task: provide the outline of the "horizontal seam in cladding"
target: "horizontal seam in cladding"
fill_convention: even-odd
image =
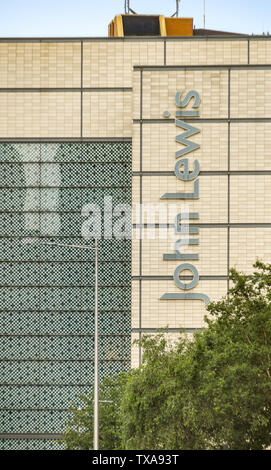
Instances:
[[[226,228],[229,226],[233,228],[271,228],[271,223],[230,223],[224,222],[226,223],[202,223],[194,224],[190,223],[189,225],[192,227],[207,228]],[[162,227],[163,228],[174,228],[176,224],[162,223],[160,224],[133,224],[133,228],[151,228],[158,229]],[[7,235],[6,238],[8,238]]]
[[[39,411],[37,412],[44,411],[65,411],[69,412],[70,410],[70,408],[34,408],[28,407],[30,408],[0,408],[0,411],[20,411],[18,412],[25,411],[27,412],[32,411]],[[17,386],[17,384],[12,384],[11,382],[10,386]],[[86,384],[81,385],[79,383],[78,386],[85,386]],[[73,386],[78,385],[76,384],[70,385]],[[37,384],[33,384],[33,386],[35,385]],[[1,434],[0,437],[1,439]],[[0,385],[1,387],[1,383]]]
[[[232,175],[271,175],[271,170],[229,170],[231,171],[225,170],[212,170],[208,171],[200,171],[199,174],[201,176]],[[141,176],[139,175],[146,176],[175,176],[175,172],[173,171],[134,171],[133,173],[132,171],[132,176]]]
[[[265,122],[271,122],[271,118],[262,117],[248,118],[228,118],[186,118],[185,120],[186,122],[207,123],[244,123]],[[133,122],[135,124],[174,124],[176,119],[164,119],[160,118],[154,119],[150,118],[150,119],[145,118],[141,120],[139,119],[134,119]]]
[[[152,275],[148,276],[141,275],[143,276],[132,276],[132,280],[152,281],[156,281],[173,280],[174,278],[175,277],[169,275],[151,276]],[[209,281],[218,280],[227,280],[227,275],[202,275],[198,277],[201,280],[211,280]],[[185,280],[189,280],[193,279],[193,276],[179,276],[180,279]]]
[[[5,144],[12,143],[43,143],[75,143],[73,144],[80,143],[132,143],[132,137],[73,137],[69,138],[65,137],[51,137],[45,137],[47,138],[40,137],[34,138],[36,137],[16,137],[12,138],[8,137],[0,137],[0,143],[7,143]]]
[[[86,334],[79,334],[81,333],[75,334],[41,334],[37,333],[37,334],[33,333],[27,334],[11,334],[5,333],[7,334],[0,334],[0,337],[9,337],[7,338],[14,337],[65,337],[73,338],[90,337],[94,337],[94,333]],[[120,338],[126,338],[130,336],[129,332],[125,333],[100,333],[99,336],[105,338],[109,337]]]
[[[182,328],[161,328],[159,327],[155,328],[151,328],[145,327],[147,328],[132,328],[132,333],[141,331],[144,332],[157,332],[163,330],[161,331],[170,332],[179,332],[183,330],[187,331],[185,332],[194,331],[200,331],[204,329],[202,328],[194,328],[190,327]]]
[[[8,161],[0,161],[0,165],[20,165],[24,164],[43,165],[48,165],[55,164],[59,165],[66,164],[70,164],[89,165],[93,165],[93,166],[97,164],[99,165],[118,164],[130,165],[131,164],[130,160],[76,160],[72,160],[44,161],[22,161],[24,160],[16,161],[10,161],[6,160]]]
[[[50,439],[54,440],[63,439],[63,434],[52,434],[48,433],[42,434],[43,433],[38,434],[30,433],[0,433],[0,439],[36,439],[34,440]]]
[[[47,261],[46,259],[40,260],[39,258],[38,263],[46,263],[51,265],[56,263],[57,264],[68,264],[72,263],[77,264],[83,263],[84,264],[95,264],[95,260],[87,259],[89,260],[62,260],[58,260],[54,258],[53,260],[48,259]],[[37,262],[37,260],[33,259],[28,260],[4,259],[0,259],[0,264],[2,263],[6,263],[10,265],[26,263],[33,263]],[[100,265],[101,264],[106,263],[106,264],[111,263],[116,263],[127,264],[127,266],[131,265],[131,261],[129,260],[125,260],[121,259],[123,260],[99,260]]]
[[[0,362],[19,362],[17,361],[24,362],[94,362],[94,357],[93,359],[88,357],[78,359],[70,358],[61,359],[61,358],[58,359],[50,357],[43,359],[36,357],[32,358],[30,357],[22,358],[13,359],[15,358],[10,358],[6,357],[8,358],[2,358],[1,357]],[[120,358],[118,359],[100,359],[100,363],[104,363],[104,362],[108,363],[113,362],[123,362],[130,363],[130,359],[124,359]],[[65,387],[69,385],[70,384],[64,384],[61,386]]]
[[[193,70],[197,71],[212,70],[250,70],[248,69],[255,70],[271,70],[271,64],[226,64],[224,65],[159,65],[161,66],[155,65],[134,65],[133,67],[134,71],[161,71],[165,70],[170,71],[177,71],[182,70],[184,71],[189,70],[193,71]]]
[[[238,36],[229,34],[224,36],[219,35],[191,36],[168,36],[164,37],[158,36],[146,36],[142,37],[138,36],[110,37],[99,36],[93,37],[17,37],[1,37],[0,42],[5,43],[52,43],[91,42],[162,42],[166,41],[169,42],[173,41],[178,42],[185,42],[189,41],[194,42],[201,41],[205,42],[222,41],[246,41],[249,39],[252,41],[266,41],[271,40],[271,36],[265,35],[242,35]]]
[[[45,313],[43,312],[52,313],[57,313],[64,314],[69,313],[67,314],[74,313],[86,313],[90,314],[95,312],[94,308],[92,309],[80,309],[72,310],[74,309],[69,310],[47,309],[42,310],[38,309],[33,309],[35,310],[29,309],[2,309],[0,310],[0,314],[2,313],[6,314],[7,313],[17,312],[18,313]],[[102,313],[109,313],[126,314],[130,313],[131,309],[124,310],[120,310],[116,308],[111,310],[105,309],[101,309],[100,307],[99,312]]]
[[[129,186],[125,185],[120,186],[122,185],[114,186],[115,185],[105,186],[106,185],[100,186],[96,185],[96,186],[47,186],[32,186],[28,185],[30,186],[2,186],[0,189],[24,189],[22,190],[30,189],[61,189],[94,189],[92,188],[99,189],[130,189],[130,184]],[[44,211],[40,210],[41,211],[23,211],[26,212],[48,212],[48,211]],[[50,211],[51,212],[52,212],[58,213],[62,211]],[[75,212],[80,212],[81,214],[80,210]],[[20,212],[24,212],[22,211],[17,211]],[[71,212],[73,211],[69,211],[67,212]]]
[[[86,387],[91,386],[93,382],[79,383],[68,383],[64,384],[56,383],[37,383],[33,382],[19,383],[13,383],[8,382],[4,383],[0,383],[0,387],[37,387],[42,388],[49,387],[50,389],[54,387],[77,387],[75,386],[82,387]],[[14,411],[14,408],[6,408],[12,411]],[[39,408],[38,408],[37,408],[33,410],[38,412]],[[49,408],[45,410],[47,411],[51,410]],[[56,410],[56,408],[51,408],[52,410]],[[63,408],[60,410],[64,410]]]
[[[0,238],[7,239],[25,239],[26,237],[27,236],[17,235],[0,235]],[[66,239],[74,239],[78,240],[80,237],[80,235],[75,235],[69,234],[71,235],[62,235],[59,237],[57,238]],[[45,239],[52,238],[52,235],[41,235],[43,234],[39,235],[39,239]],[[113,237],[114,241],[116,238]],[[127,241],[131,239],[126,239]],[[37,238],[36,235],[35,238]]]
[[[70,284],[66,285],[56,283],[47,285],[35,283],[36,284],[1,284],[0,289],[17,288],[44,288],[48,289],[59,288],[67,288],[65,289],[72,288],[94,288],[96,284]],[[130,282],[125,283],[127,284],[116,283],[118,284],[99,284],[99,288],[101,289],[112,288],[126,288],[130,286]],[[39,263],[39,261],[36,262]]]
[[[38,93],[61,92],[96,92],[131,92],[134,90],[130,87],[126,87],[104,88],[83,88],[79,87],[75,88],[55,88],[51,87],[53,88],[0,88],[0,93],[25,93],[23,92],[30,93]]]
[[[48,412],[52,411],[55,412],[62,412],[67,413],[71,410],[68,408],[61,408],[57,407],[47,408],[42,407],[32,408],[31,407],[27,408],[15,408],[11,407],[9,408],[0,408],[0,412],[20,412],[18,413],[25,412],[35,412],[33,413]],[[70,384],[71,387],[76,387],[76,386],[83,390],[92,386],[92,383],[88,383],[84,384]],[[6,386],[12,387],[13,386],[17,387],[19,384],[11,384],[13,383],[5,385]],[[36,384],[22,384],[25,386],[31,387],[35,385]]]

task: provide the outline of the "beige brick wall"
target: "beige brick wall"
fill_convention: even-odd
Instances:
[[[263,118],[271,116],[271,102],[270,98],[271,92],[271,70],[250,70],[233,70],[231,73],[231,118]]]
[[[216,40],[206,41],[191,40],[181,41],[173,41],[169,40],[167,43],[167,65],[206,65],[229,64],[248,64],[248,41],[214,41]]]
[[[186,201],[184,200],[163,200],[159,198],[165,193],[184,192],[189,193],[193,191],[193,182],[184,182],[179,180],[174,176],[143,176],[143,198],[142,203],[146,205],[151,204],[167,209],[168,213],[162,216],[160,222],[174,223],[173,214],[180,212],[182,206],[188,204],[191,212],[199,212],[199,217],[198,222],[203,223],[227,223],[227,191],[228,185],[227,176],[201,176],[199,183],[199,199]],[[134,177],[133,183],[134,224],[139,222],[136,218],[136,205],[140,203],[139,196],[139,177]],[[158,223],[159,219],[158,212],[151,211],[151,214],[154,214],[153,219],[148,223]],[[144,222],[148,222],[146,211],[144,214]]]
[[[247,273],[250,273],[254,271],[253,265],[257,258],[267,263],[271,263],[271,228],[251,228],[231,228],[230,235],[230,266]]]
[[[259,170],[271,170],[270,147],[271,149],[271,123],[256,122],[252,123],[231,123],[231,170]]]
[[[143,280],[142,283],[142,328],[163,328],[167,326],[170,328],[200,328],[204,326],[204,315],[207,313],[205,303],[199,300],[189,301],[190,300],[164,301],[159,298],[166,293],[180,293],[181,291],[176,286],[173,280],[169,281],[160,280],[154,281]],[[213,300],[217,300],[226,294],[227,288],[227,282],[219,280],[213,281],[200,281],[196,288],[188,292],[194,293],[202,293],[208,295]],[[133,309],[133,316],[138,316],[137,311]]]
[[[186,261],[195,265],[200,275],[227,275],[227,228],[199,228],[199,236],[193,235],[189,237],[200,240],[198,245],[182,247],[181,252],[185,254],[192,253],[199,255],[199,261]],[[164,230],[160,232],[160,238],[163,234],[167,239],[159,239],[159,229],[144,229],[144,238],[142,241],[142,276],[161,275],[173,275],[174,271],[181,261],[163,261],[163,254],[174,254],[174,244],[181,236],[176,235],[174,229]],[[136,237],[136,233],[134,233],[132,248],[133,255],[132,274],[135,276],[139,275],[139,251],[140,241]],[[146,237],[152,237],[150,240]]]
[[[132,202],[134,210],[134,215],[136,215],[136,207],[135,209],[136,204],[139,204],[140,200],[140,177],[138,176],[133,176],[132,179]]]
[[[138,69],[133,72],[132,79],[132,85],[133,89],[132,96],[132,118],[135,119],[140,119],[140,113],[141,93],[141,73]]]
[[[269,40],[251,40],[250,43],[250,63],[253,64],[270,64],[271,62],[271,41]]]
[[[184,132],[173,123],[144,123],[142,131],[142,151],[143,171],[174,171],[174,167],[176,162],[175,156],[175,152],[183,148],[182,145],[176,142],[176,136]],[[228,128],[227,123],[195,123],[195,127],[199,128],[201,132],[190,139],[201,147],[188,155],[191,160],[191,169],[193,168],[192,163],[194,159],[198,160],[203,171],[227,170],[228,148]],[[135,123],[133,129],[133,171],[139,171],[140,163],[140,131],[139,124]]]
[[[169,110],[173,119],[176,108],[174,100],[176,91],[181,90],[185,92],[195,88],[201,95],[201,117],[216,118],[227,117],[228,91],[227,72],[220,74],[216,80],[201,71],[143,71],[143,119],[161,119],[164,110]],[[196,201],[161,200],[160,197],[167,192],[192,192],[193,183],[180,181],[174,176],[164,176],[142,176],[143,204],[150,203],[163,206],[177,205],[176,214],[182,205],[189,204],[190,211],[200,212],[200,223],[227,223],[228,197],[228,176],[200,176],[200,199]],[[160,297],[167,292],[180,292],[173,281],[157,280],[142,280],[142,328],[156,328],[168,326],[174,328],[199,328],[204,326],[203,318],[206,311],[204,304],[198,301],[161,301]],[[271,175],[232,175],[230,181],[231,201],[230,199],[231,223],[270,223],[271,189]],[[231,118],[250,118],[271,117],[271,91],[270,70],[231,70]],[[270,170],[271,123],[237,123],[231,122],[231,170]],[[174,154],[179,145],[175,141],[177,133],[175,123],[142,123],[142,143],[143,171],[173,171],[175,162]],[[267,262],[271,262],[270,248],[271,228],[230,228],[230,266],[250,273],[257,256]],[[200,275],[227,275],[227,228],[201,228],[198,237],[200,245],[187,248],[189,253],[199,253],[199,261],[191,261],[198,269]],[[201,170],[227,170],[228,161],[228,123],[212,123],[196,123],[202,132],[191,140],[200,143],[201,148],[189,156],[200,160]],[[171,245],[177,236],[161,240],[147,238],[145,229],[142,243],[142,276],[161,276],[172,275],[179,263],[175,261],[163,261],[163,253],[174,253]],[[194,291],[207,294],[212,299],[217,300],[227,293],[227,281],[201,281]],[[140,125],[134,123],[134,171],[138,171],[140,162]],[[139,239],[133,238],[133,276],[139,275]],[[139,119],[140,93],[139,75],[134,82],[135,86],[134,117]],[[139,326],[139,296],[136,301],[133,305],[133,325]],[[134,202],[139,203],[139,177],[134,179]],[[173,223],[175,217],[171,217],[160,221]],[[139,294],[137,281],[135,296]],[[151,221],[159,223],[158,216]],[[148,222],[145,215],[144,222]]]
[[[131,327],[134,328],[139,328],[139,307],[140,303],[139,302],[139,281],[135,280],[133,280],[132,283],[132,312]]]
[[[133,344],[135,340],[138,340],[139,338],[139,334],[137,333],[132,333],[131,338],[131,368],[137,368],[139,365],[139,350],[137,346],[138,345]]]
[[[55,43],[22,42],[18,43],[13,42],[11,43],[0,43],[0,88],[21,88],[80,87],[81,79],[81,46],[80,42],[67,42],[63,43],[59,42]]]
[[[143,71],[143,119],[159,119],[163,117],[163,113],[166,109],[171,113],[171,117],[174,118],[176,109],[175,100],[176,91],[182,91],[185,93],[193,89],[197,90],[201,97],[201,102],[200,109],[202,118],[225,118],[228,114],[228,76],[227,71],[221,70],[193,71],[189,70],[185,71]],[[134,105],[134,119],[140,118],[139,110],[139,106]],[[138,88],[135,90],[137,97]]]
[[[133,72],[132,81],[133,85],[132,100],[132,118],[135,119],[139,119],[140,117],[140,112],[141,92],[141,75],[140,71],[136,70]]]
[[[29,92],[12,92],[4,93],[0,93],[0,137],[80,137],[80,93],[64,92],[41,92],[43,93]]]
[[[132,74],[134,65],[163,65],[164,61],[164,46],[162,41],[116,41],[100,42],[84,42],[83,81],[85,87],[132,87]]]
[[[137,122],[132,125],[132,170],[135,171],[140,171],[140,126]]]
[[[132,96],[130,92],[85,92],[83,95],[83,137],[130,137],[132,134],[131,104]]]
[[[239,176],[231,176],[231,188],[230,215],[232,223],[270,223],[271,213],[270,206],[271,208],[271,175],[243,175]]]

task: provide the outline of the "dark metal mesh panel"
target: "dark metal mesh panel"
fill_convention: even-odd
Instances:
[[[58,243],[86,244],[81,237],[81,209],[84,204],[95,203],[102,205],[104,196],[112,196],[114,204],[131,202],[131,143],[39,144],[8,144],[0,144],[0,323],[0,432],[18,434],[34,433],[48,435],[48,439],[0,439],[0,449],[56,449],[64,447],[57,441],[49,438],[49,434],[58,434],[64,431],[71,403],[80,404],[79,394],[89,393],[93,382],[94,334],[94,252],[63,247],[22,244],[21,238],[35,236]],[[131,240],[100,240],[99,263],[99,282],[100,374],[101,378],[128,369],[130,364],[131,254]]]
[[[61,441],[50,439],[15,439],[0,439],[0,450],[63,450],[65,446]]]

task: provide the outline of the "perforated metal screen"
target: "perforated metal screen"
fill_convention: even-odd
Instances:
[[[1,251],[0,274],[0,433],[19,435],[15,438],[0,439],[0,449],[53,449],[62,447],[49,435],[63,433],[71,402],[79,404],[78,394],[89,393],[93,380],[94,336],[94,252],[90,250],[22,243],[24,237],[37,237],[42,241],[51,241],[68,244],[86,244],[81,235],[81,209],[84,204],[96,202],[102,206],[104,195],[112,196],[114,204],[131,202],[131,143],[34,143],[28,144],[0,144],[0,241]],[[131,251],[130,240],[109,239],[99,241],[99,284],[100,378],[128,369],[130,365]],[[41,439],[26,439],[24,435],[30,433],[36,434]]]

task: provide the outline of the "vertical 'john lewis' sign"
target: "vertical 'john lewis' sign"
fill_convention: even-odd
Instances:
[[[176,106],[181,109],[176,111],[176,127],[184,131],[176,136],[176,141],[183,146],[175,154],[177,161],[175,165],[175,176],[182,181],[194,181],[192,193],[181,192],[164,194],[160,199],[179,200],[184,200],[186,201],[199,199],[199,178],[200,166],[198,160],[191,161],[186,155],[200,148],[200,146],[194,142],[190,138],[199,133],[201,130],[180,119],[187,117],[199,117],[200,96],[197,91],[191,90],[187,94],[182,101],[182,92],[177,92],[175,99]],[[199,281],[199,276],[197,268],[193,264],[183,261],[196,261],[200,258],[198,254],[181,253],[181,247],[189,245],[199,245],[199,238],[189,238],[190,234],[191,235],[199,235],[199,227],[190,227],[189,220],[197,220],[200,214],[188,212],[189,213],[178,213],[175,219],[175,231],[176,235],[187,234],[188,238],[176,240],[173,254],[164,254],[163,258],[165,261],[176,260],[183,262],[175,269],[174,276],[174,281],[177,287],[185,292],[181,293],[167,293],[162,296],[160,300],[202,300],[207,304],[210,300],[207,295],[199,293],[191,293],[187,292],[197,286]],[[190,271],[192,274],[192,281],[186,284],[180,280],[180,274],[185,271]],[[192,99],[193,101],[192,110],[184,110]],[[193,169],[189,170],[191,162],[193,164]]]

